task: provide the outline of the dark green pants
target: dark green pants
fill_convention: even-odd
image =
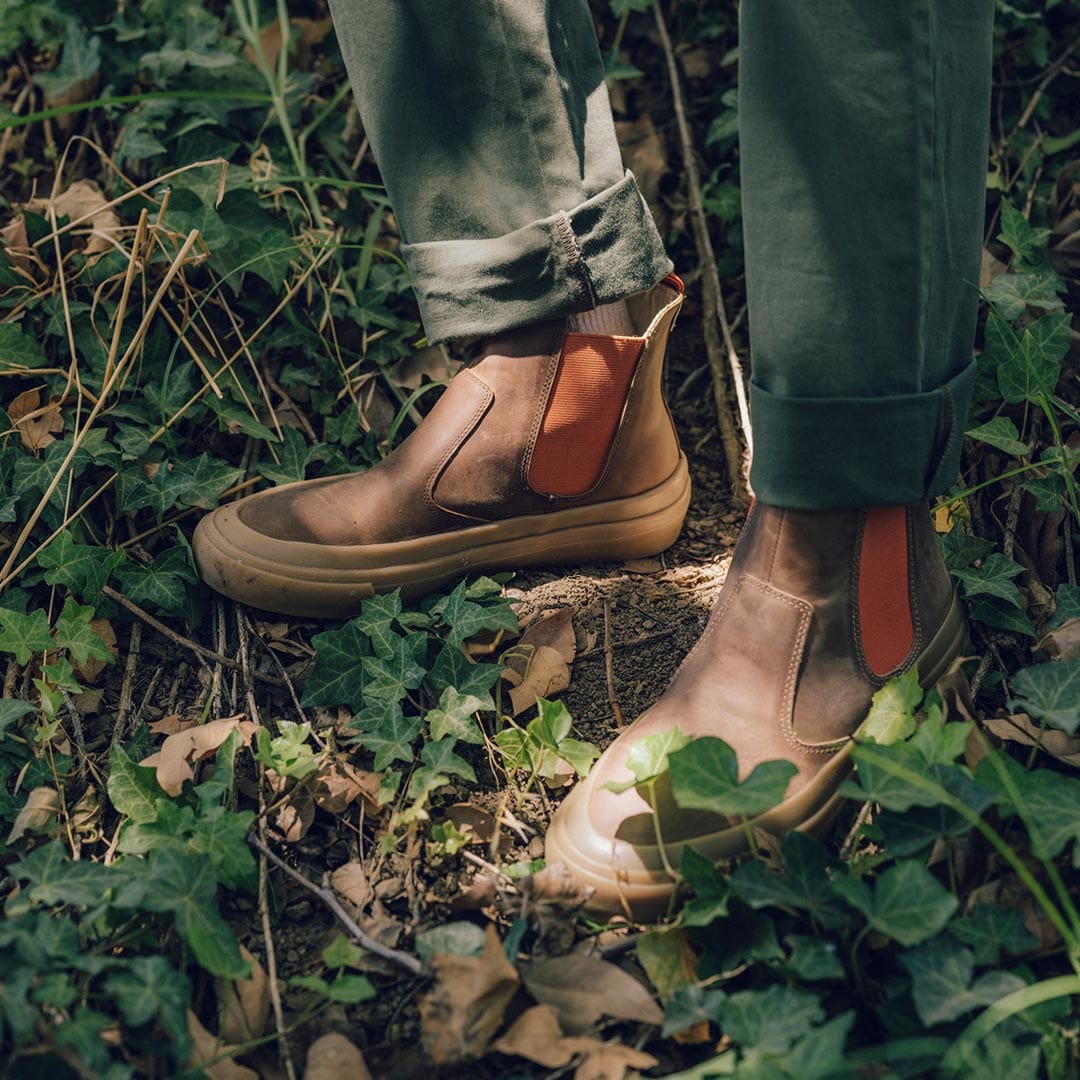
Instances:
[[[944,489],[956,475],[969,392],[984,197],[993,0],[745,0],[740,13],[740,140],[752,353],[753,488],[760,499],[776,505],[813,508],[916,502]],[[637,188],[621,166],[587,0],[331,0],[337,31],[368,135],[396,212],[427,332],[432,339],[490,332],[587,308],[651,286],[671,267]]]

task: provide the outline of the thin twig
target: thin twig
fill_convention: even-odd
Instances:
[[[126,662],[118,709],[112,736],[112,743],[116,744],[122,741],[126,717],[132,706],[132,696],[133,682],[141,648],[142,622],[134,622],[131,627],[128,656]]]
[[[265,854],[260,854],[259,865],[258,904],[266,953],[268,984],[278,1037],[277,1041],[280,1060],[289,1080],[296,1080],[296,1073],[286,1037],[286,1028],[278,983],[276,957],[271,929],[268,904],[268,881],[267,858]],[[265,808],[262,782],[263,776],[260,767],[260,782],[258,790],[259,808],[259,828],[261,840],[265,845]]]
[[[174,631],[140,607],[109,586],[105,585],[102,593],[118,603],[151,627],[176,644],[194,653],[202,659],[214,662],[238,671],[241,666],[239,662],[204,647]],[[283,685],[282,680],[253,670],[252,675],[255,679],[274,685]]]
[[[337,918],[348,932],[361,947],[372,953],[398,965],[413,975],[423,974],[423,966],[416,957],[384,945],[365,933],[330,890],[315,884],[286,863],[255,835],[249,835],[249,841],[257,850],[302,887],[320,900]]]
[[[603,607],[604,619],[604,643],[605,673],[608,697],[614,715],[616,728],[621,731],[624,726],[621,711],[614,688],[613,661],[610,626],[610,602],[605,598]]]
[[[713,380],[713,388],[729,483],[734,497],[744,503],[748,501],[748,490],[743,464],[743,455],[730,410],[731,391],[733,386],[748,452],[752,452],[752,437],[742,369],[732,338],[702,199],[700,179],[691,131],[684,105],[680,78],[674,51],[659,1],[654,0],[653,9],[658,32],[666,58],[689,195],[689,211],[696,249],[704,270],[703,297],[703,332]],[[727,364],[730,369],[730,382],[717,333],[718,325],[722,334]]]

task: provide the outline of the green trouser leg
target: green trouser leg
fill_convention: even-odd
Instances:
[[[403,248],[430,340],[494,332],[587,309],[653,286],[672,268],[636,183],[621,165],[602,66],[587,0],[330,0],[336,29],[363,122],[401,229]]]
[[[751,408],[755,447],[751,478],[756,495],[768,504],[807,509],[918,502],[945,489],[956,476],[973,372],[972,355],[985,193],[993,0],[743,0],[740,32],[740,140],[752,360]]]

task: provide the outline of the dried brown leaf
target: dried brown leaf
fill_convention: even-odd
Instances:
[[[41,786],[30,791],[26,802],[17,815],[5,842],[9,845],[31,830],[35,831],[45,828],[60,812],[59,794],[52,788]]]
[[[535,960],[521,966],[521,977],[531,994],[541,1003],[554,1005],[558,1010],[562,1028],[573,1034],[581,1033],[596,1024],[602,1016],[660,1024],[664,1015],[644,986],[618,966],[599,958],[569,955]]]
[[[631,1069],[649,1069],[659,1064],[658,1059],[648,1053],[631,1048],[618,1043],[599,1043],[595,1040],[582,1040],[572,1040],[579,1043],[597,1043],[593,1048],[585,1050],[585,1060],[575,1069],[574,1080],[623,1080]]]
[[[360,910],[364,910],[374,897],[374,891],[360,862],[349,862],[335,869],[330,876],[330,884],[338,894],[352,903]]]
[[[460,831],[471,830],[470,843],[489,843],[494,836],[497,828],[494,816],[486,810],[470,803],[457,803],[446,809],[446,818]]]
[[[182,730],[168,736],[159,750],[142,761],[141,765],[155,768],[158,782],[167,793],[174,796],[179,795],[186,780],[194,780],[192,763],[212,756],[232,731],[239,730],[246,746],[258,726],[240,714]]]
[[[387,369],[387,376],[393,384],[411,391],[419,389],[425,379],[435,382],[449,379],[453,373],[444,350],[438,346],[429,346],[409,354],[396,362]]]
[[[304,1080],[371,1080],[371,1075],[361,1052],[350,1040],[340,1033],[329,1033],[318,1038],[308,1049],[304,1076]]]
[[[576,654],[576,641],[572,624],[573,609],[566,606],[531,623],[520,638],[519,645],[548,646],[555,649],[568,664],[572,664]]]
[[[481,1057],[485,1053],[504,1016],[505,1011],[519,984],[518,973],[506,957],[493,924],[488,924],[484,948],[481,957],[463,957],[446,954],[434,957],[430,964],[435,976],[435,987],[420,999],[421,1028],[426,1049],[436,1065]]]
[[[60,411],[59,403],[51,401],[41,404],[41,388],[34,388],[20,393],[11,401],[6,410],[14,427],[19,433],[23,446],[30,451],[37,451],[45,448],[55,441],[54,432],[64,431],[64,421]]]
[[[90,621],[90,627],[94,634],[106,645],[115,662],[118,656],[117,639],[111,623],[108,619],[98,618]],[[73,663],[73,668],[77,677],[85,683],[92,683],[96,681],[109,665],[106,661],[88,657],[85,663],[78,665]]]
[[[171,714],[157,721],[147,724],[147,728],[151,733],[169,736],[196,726],[198,722],[191,720],[183,719],[180,714]]]
[[[570,1049],[563,1045],[567,1040],[559,1023],[557,1010],[552,1005],[536,1005],[526,1010],[501,1037],[492,1044],[492,1049],[505,1054],[526,1058],[549,1069],[558,1068],[568,1063],[574,1055]]]
[[[312,798],[317,806],[333,814],[341,814],[354,802],[362,798],[368,805],[367,809],[377,815],[380,811],[378,797],[380,778],[378,774],[356,768],[347,763],[327,758],[305,783],[310,787]]]
[[[303,838],[309,831],[314,821],[316,806],[309,787],[305,784],[292,786],[287,798],[278,808],[271,817],[275,830],[279,832],[285,842],[294,843]],[[272,770],[267,770],[268,777]]]
[[[1042,729],[1024,712],[987,719],[984,723],[985,728],[998,738],[1027,746],[1038,746],[1045,752],[1071,767],[1080,767],[1080,738],[1055,729]]]
[[[1080,658],[1080,618],[1071,618],[1066,620],[1058,627],[1048,632],[1039,644],[1038,648],[1047,651],[1061,659],[1068,660]]]
[[[200,1068],[210,1080],[259,1080],[258,1074],[253,1070],[239,1065],[228,1056],[215,1061],[220,1055],[235,1049],[207,1031],[193,1012],[189,1010],[187,1014],[189,1034],[192,1040],[192,1052],[186,1067],[193,1069]]]
[[[248,979],[231,980],[219,979],[217,988],[220,1011],[220,1039],[227,1043],[237,1044],[249,1042],[260,1038],[265,1031],[271,1003],[269,979],[263,967],[242,944],[240,950],[243,958],[250,963],[251,973]]]
[[[535,704],[538,697],[550,697],[567,688],[570,683],[570,672],[568,664],[560,653],[551,646],[542,645],[535,648],[520,679],[509,691],[512,713],[516,716]]]

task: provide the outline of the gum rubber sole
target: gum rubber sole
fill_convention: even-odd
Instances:
[[[588,776],[565,799],[547,834],[545,856],[547,863],[562,862],[576,880],[595,889],[584,910],[596,915],[625,914],[638,921],[654,921],[666,914],[671,902],[675,884],[664,869],[664,860],[659,846],[632,846],[625,842],[597,837],[587,817],[590,785]],[[855,744],[855,737],[836,753],[812,780],[795,795],[748,822],[750,826],[780,835],[792,829],[823,837],[846,801],[838,789],[852,770],[851,751]],[[960,652],[967,630],[960,602],[955,594],[944,622],[917,661],[922,687],[932,687]],[[668,845],[665,852],[670,865],[677,866],[686,845],[717,863],[748,851],[745,824],[738,823],[704,836]]]
[[[686,459],[683,455],[669,479],[644,493],[626,498],[493,522],[398,542],[366,545],[324,545],[281,540],[259,533],[242,523],[236,503],[223,506],[199,521],[192,546],[201,577],[217,591],[246,604],[289,615],[328,618],[355,615],[363,598],[400,587],[405,598],[421,595],[469,573],[488,573],[531,566],[620,561],[654,555],[670,546],[678,536],[689,504],[690,482]]]

